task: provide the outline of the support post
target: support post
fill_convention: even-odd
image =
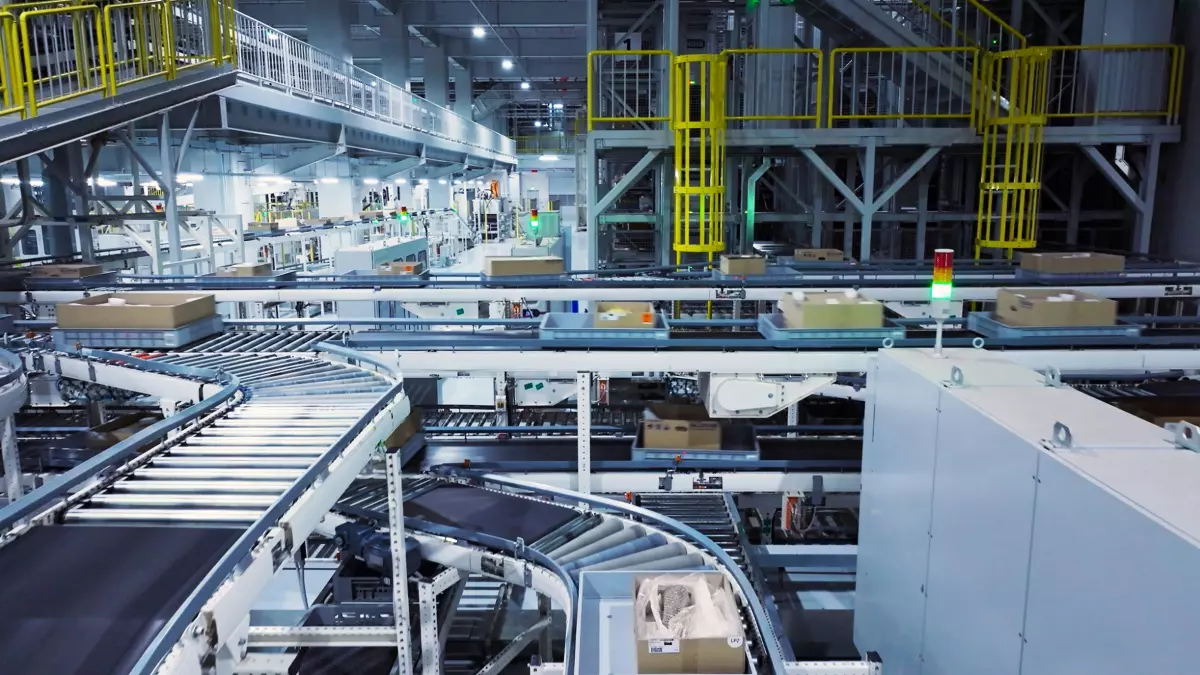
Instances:
[[[757,183],[771,166],[771,158],[764,158],[761,164],[753,170],[747,178],[745,199],[746,203],[745,210],[746,223],[744,236],[740,245],[740,251],[747,254],[752,250],[755,234],[755,220]]]
[[[385,455],[388,496],[389,534],[392,562],[393,609],[396,633],[397,655],[397,675],[413,675],[409,635],[409,608],[408,577],[406,565],[405,539],[401,471],[401,461],[396,452],[389,452]]]
[[[18,447],[15,435],[14,419],[11,415],[0,422],[0,453],[5,473],[5,485],[7,498],[10,504],[23,497],[23,492],[21,480],[22,476],[19,459]]]
[[[867,139],[864,161],[862,170],[863,190],[862,203],[868,206],[862,213],[859,259],[864,262],[869,260],[871,256],[873,217],[878,208],[875,201],[876,138],[872,136]]]
[[[1072,169],[1070,193],[1068,197],[1067,243],[1070,247],[1078,245],[1080,220],[1083,192],[1086,184],[1092,173],[1091,164],[1085,164],[1076,153],[1072,158]]]
[[[1145,164],[1145,168],[1142,178],[1140,193],[1143,205],[1136,220],[1135,235],[1136,252],[1144,254],[1149,253],[1151,244],[1152,226],[1156,197],[1161,150],[1161,142],[1155,138],[1151,142]]]
[[[650,149],[643,156],[622,178],[618,183],[611,188],[607,194],[597,200],[594,210],[597,217],[605,211],[648,171],[661,152],[660,150]],[[593,209],[589,209],[589,218],[592,217]]]
[[[161,124],[159,141],[161,156],[161,178],[159,182],[165,196],[164,211],[164,220],[167,230],[168,252],[168,260],[172,262],[179,262],[182,258],[180,225],[178,220],[177,193],[174,177],[175,173],[171,149],[171,139],[168,113],[164,113],[161,118]]]
[[[588,372],[578,372],[576,380],[577,388],[577,444],[578,456],[577,460],[578,480],[577,491],[583,494],[590,494],[591,487],[590,482],[591,421],[591,382],[592,374]]]
[[[424,582],[418,583],[421,654],[421,675],[440,675],[442,658],[441,643],[439,639],[437,594],[432,583]]]
[[[926,249],[927,231],[927,224],[929,211],[928,206],[928,195],[933,171],[927,167],[920,172],[918,187],[917,225],[915,259],[924,260],[924,253]]]

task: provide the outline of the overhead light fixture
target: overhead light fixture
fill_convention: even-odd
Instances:
[[[0,183],[7,185],[20,185],[20,180],[15,177],[6,176],[1,178],[0,179]]]
[[[405,184],[407,183],[407,179],[403,178],[397,178],[394,183],[401,184]]]
[[[479,26],[475,26],[472,30],[473,36],[477,38],[481,38],[485,37],[486,33],[485,29]]]
[[[540,161],[556,161],[560,158],[556,155],[542,155],[538,157]]]
[[[152,181],[146,181],[139,183],[140,187],[145,188],[155,188],[159,187],[159,183]]]
[[[501,65],[504,70],[511,70],[513,67],[513,61],[509,59],[504,59]]]
[[[362,182],[366,185],[375,185],[379,184],[379,180],[375,178],[364,178]]]
[[[324,177],[319,179],[319,182],[325,184],[335,184],[339,182],[339,179],[335,177]]]
[[[565,106],[561,103],[554,103],[552,106],[553,109],[558,110],[562,110]]]
[[[541,120],[535,120],[534,122],[534,126],[535,128],[539,128],[543,125],[542,124]]]
[[[105,187],[109,187],[116,186],[118,182],[105,178],[101,177],[96,180],[95,183],[96,186]]]
[[[419,184],[423,185],[427,185],[428,184],[428,180],[426,179],[420,179],[419,182]]]
[[[176,175],[176,182],[181,183],[191,183],[203,181],[204,177],[202,175],[193,173],[181,173]]]
[[[527,81],[522,81],[520,84],[520,88],[523,90],[529,90],[531,86],[529,82]]]
[[[460,180],[454,180],[453,183],[453,185],[457,186],[462,184],[462,181]]]
[[[34,187],[41,187],[45,184],[42,179],[31,179],[29,184]]]
[[[447,184],[447,180],[445,179],[439,179],[438,182],[439,184],[443,185]]]

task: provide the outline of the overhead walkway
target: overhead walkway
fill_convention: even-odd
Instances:
[[[0,164],[13,161],[197,101],[203,102],[193,119],[191,109],[171,119],[173,127],[289,137],[298,141],[325,142],[369,152],[414,157],[474,168],[516,164],[514,141],[278,31],[233,9],[233,0],[150,0],[142,2],[71,5],[64,3],[15,3],[0,11],[3,66],[0,70]]]

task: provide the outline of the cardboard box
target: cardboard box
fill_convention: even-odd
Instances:
[[[718,422],[712,420],[703,406],[656,404],[648,407],[648,414],[642,425],[642,448],[714,450],[721,449],[721,428]]]
[[[1116,323],[1117,303],[1113,300],[1098,297],[1070,289],[998,289],[995,316],[1001,323],[1012,326],[1037,327],[1080,326],[1110,326]]]
[[[550,256],[520,257],[498,257],[485,257],[485,275],[490,276],[556,275],[564,272],[564,263],[562,257]]]
[[[1163,426],[1168,423],[1186,422],[1200,427],[1200,401],[1190,398],[1169,398],[1145,397],[1120,402],[1115,405],[1119,408],[1159,426]]]
[[[29,267],[30,276],[37,278],[70,278],[77,279],[104,273],[102,266],[94,264],[49,264],[47,265],[38,265]]]
[[[376,273],[380,275],[421,275],[425,270],[424,263],[418,262],[397,262],[385,263],[376,267]]]
[[[796,260],[821,261],[825,260],[834,261],[840,261],[844,260],[844,254],[842,250],[838,249],[831,249],[796,248],[792,257]]]
[[[247,225],[245,229],[247,232],[264,233],[275,232],[279,230],[279,224],[276,222],[254,222]]]
[[[732,276],[741,276],[762,275],[766,274],[766,262],[764,257],[749,255],[722,255],[720,261],[720,272],[725,275]]]
[[[215,275],[218,277],[250,277],[271,276],[273,271],[269,263],[242,263],[220,268]]]
[[[655,314],[653,303],[647,302],[597,302],[593,308],[593,326],[597,328],[655,328]]]
[[[819,293],[789,294],[779,302],[779,308],[783,315],[785,327],[795,329],[835,329],[882,328],[884,319],[883,305],[879,302],[858,296],[851,297],[841,292]]]
[[[1020,269],[1042,273],[1059,274],[1077,274],[1114,273],[1123,271],[1125,266],[1125,258],[1121,255],[1097,253],[1021,253]]]
[[[647,620],[643,617],[634,616],[637,672],[646,675],[719,674],[724,675],[746,673],[745,635],[739,624],[737,634],[718,637],[678,638],[668,640],[647,638],[645,628]],[[722,588],[732,593],[731,587],[720,572],[679,573],[636,575],[634,579],[634,598],[638,597],[638,593],[646,583],[653,582],[662,583],[695,575],[702,577],[713,589]]]
[[[412,408],[408,416],[389,436],[385,441],[385,447],[389,449],[396,450],[401,449],[409,440],[423,429],[423,425],[420,408]]]
[[[69,303],[62,303],[57,306],[57,320],[59,328],[76,329],[174,329],[214,315],[216,311],[214,297],[206,294],[155,292],[129,292],[97,295]],[[126,305],[108,305],[109,298],[126,300]]]
[[[382,210],[371,210],[360,212],[360,218],[368,220],[375,219],[381,219],[385,217],[385,212]]]
[[[300,225],[299,219],[292,217],[294,218],[280,218],[277,223],[279,229],[297,229]]]

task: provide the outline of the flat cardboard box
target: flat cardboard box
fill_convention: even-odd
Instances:
[[[746,673],[745,635],[740,629],[738,634],[720,637],[680,638],[668,640],[654,640],[643,637],[646,619],[634,616],[637,672],[644,675],[667,675],[707,674],[722,675]],[[638,575],[634,577],[634,598],[644,583],[655,581],[659,583],[694,575],[701,575],[712,588],[732,589],[720,572],[699,572],[685,573],[670,573]]]
[[[269,263],[242,263],[224,267],[219,269],[216,274],[217,277],[253,277],[270,276],[273,271]]]
[[[293,217],[291,218],[280,218],[277,222],[279,229],[297,229],[300,225],[299,219]]]
[[[722,255],[720,261],[720,273],[729,276],[741,276],[764,275],[766,271],[766,262],[764,257],[749,255]]]
[[[370,210],[366,211],[362,211],[360,214],[360,217],[367,220],[379,218],[383,218],[385,216],[385,212],[382,210]]]
[[[884,320],[883,305],[879,302],[858,296],[848,297],[845,293],[835,292],[833,293],[805,293],[802,300],[797,300],[796,294],[787,294],[779,304],[779,308],[783,315],[785,327],[792,329],[836,329],[881,328]]]
[[[156,292],[129,292],[97,295],[69,303],[62,303],[57,306],[57,320],[59,329],[131,329],[168,330],[178,328],[213,315],[216,311],[214,297],[208,294]],[[124,299],[127,305],[107,305],[109,298]]]
[[[717,450],[721,449],[721,428],[718,422],[712,420],[703,406],[664,404],[655,404],[648,407],[648,414],[642,425],[642,448],[674,449]]]
[[[1021,253],[1020,269],[1034,272],[1056,274],[1079,274],[1121,272],[1125,269],[1125,257],[1120,255],[1082,252],[1084,253]]]
[[[824,260],[835,261],[840,261],[844,260],[844,254],[842,250],[836,249],[796,248],[792,257],[796,260],[813,260],[820,261]]]
[[[561,257],[551,256],[517,257],[497,256],[485,258],[485,275],[492,276],[555,275],[563,273],[564,269],[564,263]]]
[[[1110,326],[1116,323],[1117,304],[1114,300],[1101,298],[1070,289],[998,289],[997,294],[995,318],[1005,325],[1027,327],[1092,326]]]
[[[93,264],[49,264],[29,267],[30,276],[44,278],[72,278],[77,279],[96,275],[104,272],[102,266]]]
[[[598,328],[655,328],[655,314],[653,303],[647,302],[597,302],[593,308],[593,327]]]
[[[385,263],[376,267],[376,273],[380,275],[421,275],[424,271],[424,263],[418,262],[397,262]]]

